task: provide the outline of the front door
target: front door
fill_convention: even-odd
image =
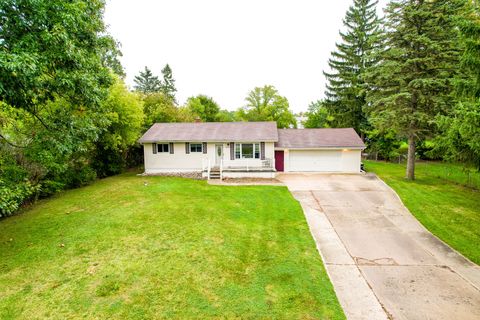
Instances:
[[[283,172],[284,170],[284,151],[282,150],[279,150],[275,151],[275,169],[279,172]]]
[[[215,147],[215,164],[216,166],[220,166],[220,163],[223,156],[223,144],[216,144]]]

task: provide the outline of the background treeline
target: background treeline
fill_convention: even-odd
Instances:
[[[416,158],[438,159],[463,162],[480,168],[480,12],[478,0],[414,0],[390,1],[385,10],[385,15],[381,20],[377,15],[377,1],[363,0],[354,0],[344,19],[345,30],[340,33],[342,41],[337,44],[329,62],[330,70],[324,73],[328,81],[325,99],[311,104],[307,113],[306,127],[353,127],[364,139],[368,147],[367,152],[381,159],[397,159],[403,154],[407,154],[407,178],[414,179],[414,166]]]
[[[0,2],[0,217],[14,212],[25,202],[50,195],[64,189],[84,185],[97,178],[119,173],[142,162],[142,151],[136,140],[154,122],[206,121],[276,121],[279,127],[296,127],[296,121],[287,101],[273,86],[256,87],[246,95],[245,106],[233,111],[222,109],[211,97],[200,95],[191,97],[182,105],[178,104],[174,77],[169,64],[162,69],[160,78],[146,68],[136,76],[134,90],[129,90],[124,83],[125,74],[118,58],[121,54],[118,43],[108,34],[103,21],[104,1],[26,0],[5,0]],[[365,140],[369,152],[377,154],[380,158],[391,159],[408,150],[409,158],[408,177],[413,178],[414,159],[418,156],[480,164],[480,31],[479,4],[477,0],[390,1],[382,21],[376,14],[376,1],[355,0],[345,16],[345,31],[341,33],[342,40],[329,61],[331,69],[324,74],[328,80],[326,99],[312,103],[307,114],[306,127],[354,127]]]
[[[143,161],[143,152],[137,141],[143,132],[156,122],[193,121],[199,117],[202,121],[263,120],[277,121],[280,127],[295,126],[295,119],[289,108],[288,101],[271,86],[253,89],[246,98],[246,105],[235,112],[222,110],[213,99],[204,95],[189,98],[185,104],[179,107],[175,95],[175,82],[170,66],[166,65],[159,80],[147,67],[135,79],[135,90],[131,91],[126,86],[123,79],[125,75],[118,58],[121,54],[118,43],[108,34],[103,19],[105,2],[101,0],[77,1],[51,0],[5,0],[0,2],[0,217],[12,214],[25,202],[48,196],[61,190],[85,185],[97,178],[119,173],[129,167],[138,166]]]

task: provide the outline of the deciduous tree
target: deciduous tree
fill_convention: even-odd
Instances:
[[[194,118],[199,117],[202,121],[207,122],[211,122],[218,121],[218,114],[220,110],[219,106],[212,98],[205,95],[200,95],[188,98],[186,106]]]
[[[296,127],[296,121],[294,115],[290,110],[288,100],[284,97],[278,94],[278,91],[272,85],[267,85],[263,87],[257,87],[250,91],[246,99],[246,105],[237,111],[237,117],[242,120],[247,121],[276,121],[279,128]]]
[[[441,130],[436,139],[436,152],[440,154],[445,158],[451,160],[474,163],[479,170],[480,168],[480,2],[477,0],[470,2],[464,15],[459,20],[459,26],[465,48],[461,58],[461,63],[459,67],[462,71],[457,81],[456,90],[459,102],[449,115],[439,117],[437,122]]]
[[[330,127],[330,122],[333,121],[333,117],[329,115],[325,105],[324,101],[320,100],[313,102],[309,105],[308,110],[306,114],[307,119],[304,124],[304,128],[326,128]]]
[[[152,124],[159,122],[179,122],[183,117],[188,115],[185,112],[176,107],[171,99],[160,92],[156,92],[158,93],[151,94],[143,98],[144,106],[144,116],[145,114],[144,128],[145,130],[149,128]]]
[[[89,108],[97,107],[106,96],[112,80],[108,66],[113,61],[116,50],[115,41],[107,34],[103,18],[104,0],[95,0],[66,2],[62,0],[2,0],[0,4],[0,100],[15,108],[23,109],[37,118],[44,126],[48,126],[40,116],[41,110],[45,108],[48,102],[58,98],[63,99],[74,105]]]
[[[95,152],[93,162],[93,167],[96,171],[98,176],[103,177],[120,173],[126,168],[126,163],[129,150],[136,142],[141,133],[143,122],[143,103],[139,96],[135,93],[129,92],[122,80],[117,78],[109,91],[109,95],[103,103],[104,110],[108,124],[101,133],[95,143]]]

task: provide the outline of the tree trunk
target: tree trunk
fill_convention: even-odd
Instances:
[[[408,150],[407,165],[406,178],[410,180],[414,180],[415,178],[415,152],[416,146],[415,137],[411,134],[408,138]]]

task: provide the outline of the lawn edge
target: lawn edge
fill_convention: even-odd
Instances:
[[[441,242],[453,251],[462,257],[470,263],[475,266],[480,266],[474,262],[457,250],[444,241],[426,227],[410,210],[405,204],[402,199],[394,189],[386,182],[375,173],[370,171],[369,173],[376,176],[383,184],[391,190],[406,209],[415,220],[419,222],[423,229],[435,237],[435,238]],[[464,279],[466,280],[479,290],[480,290],[477,286],[468,279]],[[463,275],[462,278],[464,278]]]

